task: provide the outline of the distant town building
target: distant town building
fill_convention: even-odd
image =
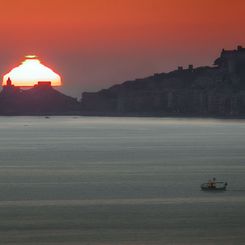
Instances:
[[[38,84],[35,85],[36,88],[36,86],[41,87],[51,87],[51,81],[39,81]]]
[[[11,85],[12,87],[12,82],[9,76],[6,83],[6,86],[10,87]]]
[[[245,48],[244,48],[241,46],[237,46],[237,49],[235,50],[227,50],[223,49],[219,58],[215,60],[214,64],[220,67],[229,71],[229,73],[232,73],[239,72],[240,69],[244,69],[245,61]]]
[[[20,90],[20,88],[13,85],[12,82],[11,78],[9,76],[6,82],[6,85],[3,86],[3,93],[7,93],[12,94],[12,93],[19,92]]]

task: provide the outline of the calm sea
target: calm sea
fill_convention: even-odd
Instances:
[[[38,244],[47,245],[60,244],[67,245],[90,244],[125,244],[129,245],[182,244],[237,244],[245,244],[245,121],[239,120],[134,118],[64,117],[0,117],[0,244],[23,245]],[[212,193],[200,191],[200,184],[213,177],[229,183],[227,192]]]

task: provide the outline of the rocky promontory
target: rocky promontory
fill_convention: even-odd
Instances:
[[[235,50],[222,50],[221,55],[215,61],[213,66],[199,67],[194,69],[192,64],[187,68],[180,67],[176,70],[168,73],[161,73],[145,78],[125,82],[97,92],[91,93],[83,92],[81,102],[82,114],[91,115],[132,115],[191,116],[245,116],[245,48],[239,47]]]
[[[12,85],[10,80],[8,85],[4,86],[2,91],[0,93],[0,115],[66,115],[79,114],[80,107],[80,103],[74,98],[67,96],[56,90],[48,83],[40,83],[33,87],[29,89],[21,89]]]

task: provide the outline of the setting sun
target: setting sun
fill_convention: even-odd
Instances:
[[[12,70],[3,77],[3,85],[6,85],[7,83],[8,78],[10,78],[14,86],[25,87],[31,87],[37,84],[41,81],[46,81],[51,82],[52,87],[53,86],[61,86],[61,80],[60,76],[51,69],[42,64],[41,63],[35,55],[27,55],[21,65],[12,69]]]

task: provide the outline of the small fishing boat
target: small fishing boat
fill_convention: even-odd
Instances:
[[[201,188],[201,190],[206,191],[225,191],[228,184],[227,182],[216,182],[210,185],[210,183],[204,183],[200,186]]]

